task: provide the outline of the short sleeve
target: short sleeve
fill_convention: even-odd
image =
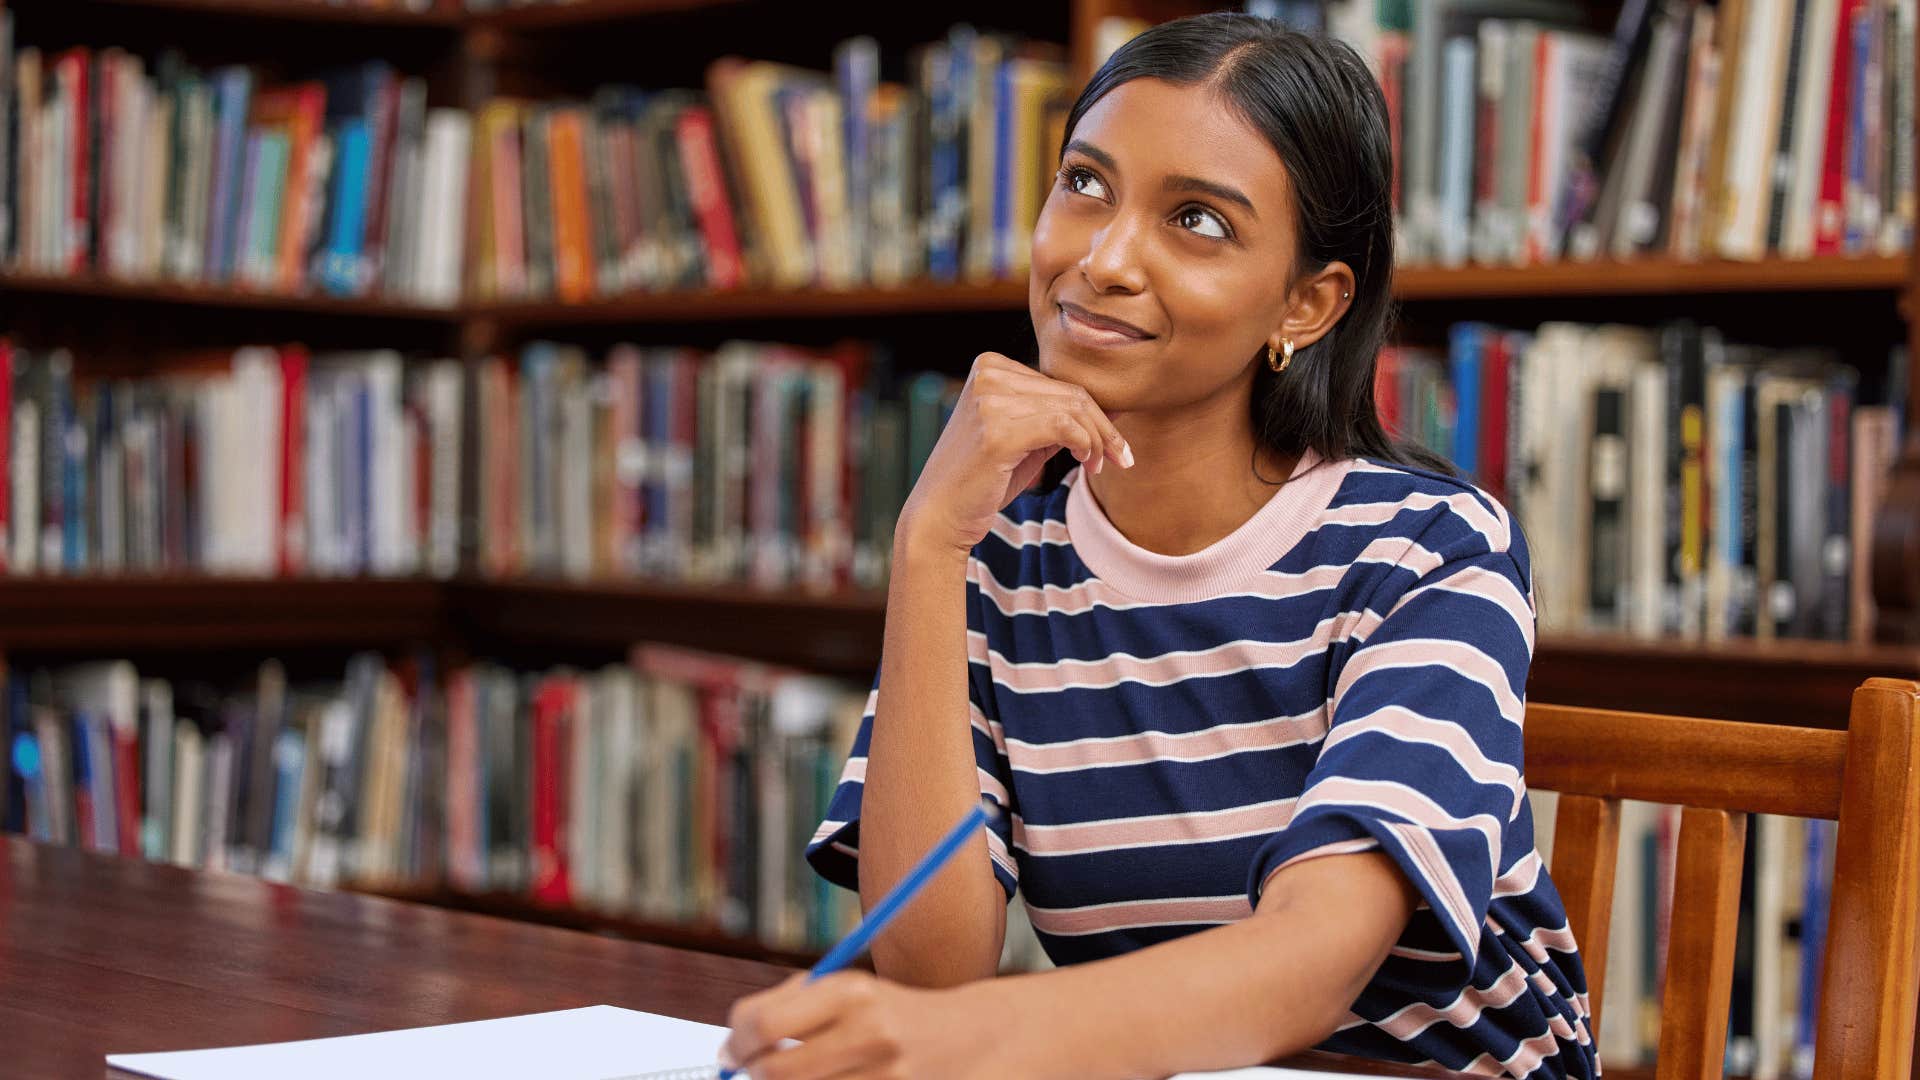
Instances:
[[[1249,896],[1256,907],[1266,881],[1287,866],[1324,855],[1382,849],[1393,859],[1458,948],[1469,976],[1501,867],[1505,840],[1522,802],[1522,723],[1525,685],[1536,627],[1523,552],[1477,543],[1456,545],[1452,554],[1428,551],[1417,544],[1393,573],[1408,584],[1388,591],[1384,609],[1371,603],[1358,614],[1349,637],[1350,650],[1331,678],[1329,730],[1288,825],[1260,846],[1250,871]]]
[[[1011,852],[1011,818],[1017,809],[1010,792],[1010,771],[1002,729],[992,709],[992,685],[976,575],[981,572],[978,562],[971,560],[968,585],[968,684],[972,742],[980,792],[1002,811],[990,825],[988,848],[995,875],[1010,901],[1018,886],[1018,868]],[[862,717],[839,782],[827,808],[825,818],[806,847],[806,857],[815,870],[828,881],[849,889],[858,889],[857,866],[862,795],[880,681],[877,671]]]

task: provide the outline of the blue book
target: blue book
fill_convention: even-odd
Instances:
[[[1021,181],[1011,175],[1017,163],[1013,144],[1014,106],[1013,74],[1015,61],[1002,58],[995,74],[995,158],[992,225],[993,249],[992,267],[995,277],[1008,277],[1012,271],[1012,201],[1014,184]]]
[[[33,743],[30,722],[26,680],[18,675],[11,678],[0,677],[0,689],[4,689],[4,698],[0,700],[0,831],[17,834],[25,832],[28,826],[28,778],[22,769],[26,763],[19,759],[25,751],[15,749],[23,740],[30,747]]]
[[[531,342],[522,353],[522,437],[528,471],[522,481],[525,499],[523,504],[531,522],[532,543],[528,561],[532,570],[543,573],[557,568],[559,560],[557,539],[558,517],[558,494],[552,481],[553,459],[557,447],[558,425],[549,421],[549,414],[558,411],[551,392],[552,374],[558,359],[558,346],[550,342]]]
[[[269,850],[265,856],[264,876],[271,880],[284,881],[290,879],[294,845],[293,841],[298,813],[305,763],[305,742],[301,731],[284,727],[276,736],[273,748],[273,760],[275,775]]]
[[[1449,329],[1449,347],[1456,404],[1455,427],[1452,434],[1452,460],[1466,475],[1477,479],[1482,377],[1482,355],[1483,335],[1488,328],[1481,323],[1456,323]]]
[[[367,182],[371,151],[369,128],[364,117],[353,117],[342,122],[337,138],[337,157],[333,172],[331,200],[336,204],[329,215],[329,232],[317,276],[322,288],[335,295],[348,296],[357,294],[361,275],[359,268],[362,240],[365,229]]]
[[[967,182],[971,154],[988,152],[990,148],[970,146],[972,95],[976,47],[979,35],[972,27],[962,24],[950,29],[946,51],[947,62],[944,90],[948,128],[945,135],[950,147],[943,171],[934,175],[935,212],[939,233],[941,268],[947,273],[939,280],[953,280],[959,276],[969,212]]]
[[[870,156],[871,130],[867,110],[878,80],[879,59],[877,42],[870,36],[859,36],[843,42],[835,48],[834,61],[837,82],[845,110],[845,134],[844,149],[850,244],[856,280],[868,279],[869,216],[871,195]]]
[[[1872,8],[1865,8],[1853,21],[1851,43],[1853,51],[1850,70],[1852,85],[1848,94],[1849,114],[1845,121],[1847,125],[1845,176],[1843,191],[1844,249],[1847,254],[1858,254],[1868,245],[1870,238],[1864,226],[1866,221],[1858,208],[1868,192],[1866,152],[1867,96],[1867,73],[1872,51],[1872,36],[1875,20]]]
[[[240,186],[236,189],[239,204],[236,214],[236,230],[231,242],[230,267],[230,279],[250,282],[254,273],[253,268],[255,239],[259,224],[256,212],[262,133],[254,130],[246,135]]]
[[[234,267],[234,237],[238,227],[239,195],[245,148],[246,123],[251,92],[252,74],[247,68],[236,66],[223,69],[215,75],[216,134],[213,161],[213,192],[208,215],[206,279],[220,284],[230,280]]]
[[[89,456],[86,424],[79,417],[70,382],[56,383],[57,403],[63,433],[61,467],[65,495],[62,501],[62,564],[67,573],[79,572],[87,569],[89,556],[86,522],[89,499],[87,460]]]

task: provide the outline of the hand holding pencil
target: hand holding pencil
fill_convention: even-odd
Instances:
[[[889,1069],[900,1049],[896,1036],[952,1036],[951,1014],[941,1006],[946,991],[921,990],[892,984],[863,972],[842,972],[889,922],[999,811],[984,798],[870,911],[860,924],[809,971],[774,989],[738,1001],[729,1019],[733,1031],[723,1049],[719,1078],[726,1080],[777,1063],[778,1075],[795,1077],[860,1075],[862,1066]],[[783,1039],[800,1039],[800,1045],[782,1047]]]

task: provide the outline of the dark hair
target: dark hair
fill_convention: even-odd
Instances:
[[[1392,321],[1393,218],[1391,145],[1384,94],[1354,49],[1333,38],[1296,31],[1269,19],[1242,13],[1214,12],[1158,24],[1120,46],[1088,82],[1066,117],[1060,157],[1083,114],[1105,95],[1134,78],[1154,78],[1179,86],[1206,85],[1267,139],[1285,164],[1295,194],[1298,252],[1288,277],[1317,271],[1334,260],[1344,261],[1356,275],[1352,301],[1344,316],[1317,341],[1297,351],[1286,373],[1274,374],[1260,353],[1250,406],[1256,435],[1275,450],[1292,456],[1309,447],[1330,460],[1361,455],[1457,476],[1446,459],[1386,434],[1374,405],[1375,363]]]

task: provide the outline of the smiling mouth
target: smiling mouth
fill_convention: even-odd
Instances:
[[[1109,337],[1143,341],[1150,339],[1155,336],[1138,327],[1120,320],[1095,314],[1077,305],[1063,301],[1058,304],[1065,321],[1084,332]]]

